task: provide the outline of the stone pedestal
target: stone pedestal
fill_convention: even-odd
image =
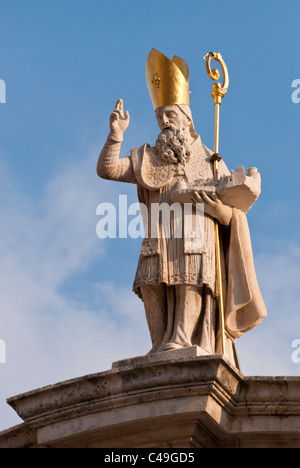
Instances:
[[[34,447],[123,448],[151,448],[276,447],[300,447],[300,377],[245,377],[221,356],[205,356],[199,347],[192,347],[185,350],[168,352],[125,360],[114,363],[110,371],[74,379],[11,398],[7,401],[25,422],[21,425],[0,433],[0,448]]]

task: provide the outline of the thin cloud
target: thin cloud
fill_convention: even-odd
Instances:
[[[248,375],[299,375],[300,367],[293,363],[291,357],[293,350],[291,346],[293,339],[300,338],[299,311],[300,257],[300,245],[294,242],[290,243],[281,241],[273,244],[274,253],[265,253],[258,255],[255,259],[255,264],[260,286],[268,311],[268,316],[264,320],[262,324],[238,340],[238,348],[243,371]]]
[[[15,394],[72,377],[100,371],[110,367],[113,360],[135,355],[137,349],[147,352],[150,346],[145,324],[141,301],[128,290],[112,284],[97,284],[97,278],[92,286],[90,301],[84,304],[61,290],[61,286],[74,274],[86,271],[105,251],[104,246],[96,236],[96,221],[95,210],[98,202],[107,197],[118,200],[113,184],[108,194],[95,177],[95,158],[93,152],[91,156],[74,164],[48,182],[43,196],[38,202],[17,191],[14,179],[2,169],[0,180],[5,180],[6,201],[1,201],[0,250],[1,314],[0,325],[0,337],[7,343],[7,364],[1,365],[0,412],[0,428],[3,429],[20,421],[5,402],[6,398]],[[141,333],[139,329],[144,329],[146,334]]]

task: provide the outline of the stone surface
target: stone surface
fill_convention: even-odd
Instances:
[[[214,179],[208,180],[203,184],[203,180],[196,181],[184,187],[175,187],[172,196],[172,202],[187,203],[193,203],[193,195],[195,191],[199,192],[203,191],[209,195],[216,193],[222,202],[230,207],[239,209],[244,212],[247,213],[258,198],[261,192],[261,177],[256,168],[249,168],[247,173],[247,175],[243,166],[239,166],[236,170],[232,170],[230,175],[224,176],[218,180]]]
[[[217,189],[217,193],[222,201],[227,205],[241,209],[243,212],[247,213],[259,196],[261,192],[261,177],[256,168],[249,168],[246,175],[245,170],[242,166],[231,172],[231,175],[220,180]]]
[[[133,360],[127,360],[126,365],[119,364],[109,371],[74,379],[11,398],[7,400],[24,421],[23,425],[0,433],[0,447],[84,447],[126,448],[153,447],[159,448],[202,447],[300,447],[300,377],[245,377],[225,359],[219,356],[188,357],[184,360],[172,359],[150,362],[148,358],[139,357],[132,367]]]
[[[145,356],[140,356],[123,360],[117,361],[112,364],[112,369],[122,369],[126,367],[134,367],[146,365],[152,363],[167,361],[183,361],[187,359],[202,356],[208,355],[208,353],[200,347],[195,345],[190,347],[177,349],[178,350],[171,350],[167,352],[163,352],[151,353]]]

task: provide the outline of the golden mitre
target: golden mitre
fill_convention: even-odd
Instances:
[[[147,58],[146,65],[146,80],[153,105],[155,110],[160,107],[172,105],[189,105],[189,70],[185,61],[175,55],[171,60],[155,49],[152,49]]]

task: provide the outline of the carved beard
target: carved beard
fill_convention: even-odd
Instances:
[[[173,125],[170,125],[170,127],[166,129],[162,130],[157,139],[156,144],[156,150],[163,160],[169,163],[178,164],[184,164],[189,159],[191,151],[190,150],[190,146],[186,138],[182,132]]]

